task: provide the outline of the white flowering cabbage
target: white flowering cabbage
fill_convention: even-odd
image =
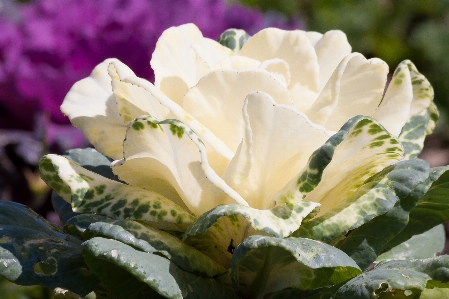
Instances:
[[[188,24],[166,30],[157,43],[151,62],[155,75],[154,84],[137,76],[125,65],[116,59],[109,59],[98,65],[89,77],[75,83],[60,108],[84,134],[97,150],[73,150],[63,156],[47,155],[40,162],[41,177],[55,190],[54,205],[63,220],[66,232],[83,239],[83,256],[90,269],[114,292],[121,296],[130,296],[115,283],[121,279],[135,280],[163,297],[178,298],[211,291],[214,298],[239,296],[243,298],[292,298],[330,288],[343,298],[360,285],[351,280],[346,289],[339,286],[356,276],[381,254],[416,234],[423,233],[449,217],[438,217],[417,228],[412,220],[422,216],[419,207],[415,215],[411,211],[443,178],[447,168],[431,169],[425,162],[416,158],[422,148],[425,136],[433,130],[438,114],[433,102],[433,88],[410,61],[404,61],[397,67],[388,84],[388,65],[378,58],[368,59],[358,53],[353,53],[344,33],[336,30],[323,34],[298,30],[290,31],[268,28],[250,37],[239,29],[224,32],[218,42],[204,37],[195,25]],[[115,270],[120,274],[113,279],[107,272]]]

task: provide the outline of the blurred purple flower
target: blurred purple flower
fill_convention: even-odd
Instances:
[[[36,116],[49,116],[49,121],[45,121],[47,132],[47,142],[58,142],[60,146],[76,146],[77,142],[83,142],[77,131],[68,131],[63,127],[57,127],[68,123],[68,119],[61,113],[59,107],[66,93],[75,82],[88,75],[95,66],[106,58],[115,57],[127,64],[139,76],[153,81],[153,74],[149,62],[158,37],[166,28],[190,22],[196,23],[205,36],[215,39],[227,28],[241,28],[252,34],[265,27],[298,28],[298,23],[288,23],[277,15],[265,16],[261,13],[238,5],[227,5],[224,0],[38,0],[15,7],[15,11],[9,4],[7,11],[0,12],[0,128],[32,129],[36,122]],[[72,141],[62,142],[62,138],[72,138]],[[8,2],[0,0],[0,5]]]

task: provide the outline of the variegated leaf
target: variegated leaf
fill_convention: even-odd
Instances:
[[[0,275],[13,282],[20,285],[40,285],[52,288],[61,287],[68,289],[83,296],[96,289],[100,282],[96,276],[89,269],[85,263],[81,254],[81,240],[66,234],[59,228],[42,218],[29,208],[14,202],[0,200]]]
[[[346,198],[344,203],[337,206],[331,211],[306,223],[295,232],[293,236],[306,237],[321,240],[330,240],[344,235],[349,231],[354,229],[369,221],[375,217],[384,214],[391,209],[399,199],[407,196],[412,190],[417,185],[427,178],[427,174],[428,168],[427,163],[421,160],[417,163],[408,163],[411,161],[405,160],[390,166],[386,168],[366,181],[361,187]],[[359,241],[367,242],[363,239]]]
[[[117,298],[123,298],[137,299],[144,298],[170,298],[174,299],[189,298],[198,298],[198,293],[206,296],[203,298],[216,298],[218,299],[237,298],[233,291],[225,287],[213,279],[200,276],[183,270],[169,260],[158,255],[140,251],[118,241],[97,237],[83,243],[83,254],[86,261],[89,266],[111,290]]]
[[[387,201],[395,202],[393,207],[385,214],[378,216],[350,232],[346,237],[333,245],[345,252],[355,260],[361,268],[365,268],[375,261],[378,255],[384,251],[386,244],[406,226],[410,211],[417,201],[427,190],[432,182],[429,178],[430,167],[425,161],[417,159],[401,161],[390,168],[388,173],[384,172],[387,184],[376,188],[383,188],[381,195]]]
[[[128,185],[106,178],[84,168],[64,157],[52,154],[43,157],[40,162],[39,166],[42,179],[56,191],[61,197],[72,205],[72,211],[86,213],[96,213],[115,218],[139,220],[147,222],[157,227],[172,230],[185,230],[187,226],[193,222],[194,217],[182,208],[160,194],[133,186]]]
[[[180,206],[184,207],[198,216],[220,204],[238,203],[247,205],[246,201],[235,191],[224,182],[208,164],[207,152],[206,147],[202,141],[188,126],[177,120],[167,120],[159,121],[150,116],[142,116],[130,123],[123,146],[124,150],[124,159],[115,162],[112,168],[119,178],[134,186],[150,190],[156,190],[160,193],[167,192],[166,196]]]
[[[416,204],[409,207],[410,212],[407,218],[407,225],[392,239],[385,246],[383,251],[388,250],[409,239],[413,236],[424,232],[439,224],[443,223],[449,220],[449,203],[448,199],[449,195],[449,166],[432,168],[431,172],[422,196],[418,197]]]
[[[449,256],[445,255],[436,258],[420,260],[416,260],[392,261],[382,262],[372,269],[354,278],[341,287],[332,298],[339,299],[362,299],[371,298],[375,299],[379,298],[420,298],[421,292],[439,286],[447,289],[447,282],[449,279]]]
[[[179,267],[186,271],[204,276],[211,277],[222,274],[228,270],[219,264],[197,250],[187,245],[176,237],[168,233],[149,226],[144,225],[134,221],[121,220],[117,221],[102,221],[90,224],[85,233],[91,237],[100,237],[111,238],[133,247],[144,252],[157,253],[169,259]]]
[[[237,53],[243,46],[250,36],[246,32],[246,31],[239,29],[227,29],[227,30],[223,32],[220,36],[217,41],[222,45],[230,49],[235,53]]]
[[[379,172],[385,167],[402,159],[402,148],[398,141],[386,131],[373,118],[358,116],[351,119],[321,147],[315,151],[309,159],[308,165],[294,178],[290,182],[284,189],[277,193],[276,200],[285,202],[303,200],[321,202],[320,216],[338,206],[345,202],[347,197],[359,188],[366,179]]]
[[[352,259],[343,252],[329,245],[314,240],[298,238],[289,238],[285,239],[260,236],[252,236],[246,239],[236,249],[232,258],[231,275],[233,282],[238,294],[244,298],[267,298],[267,294],[272,294],[288,288],[303,290],[312,290],[337,284],[344,282],[358,275],[361,271]]]
[[[287,204],[281,205],[269,210],[258,210],[253,208],[240,205],[225,205],[219,206],[208,212],[202,215],[189,227],[184,236],[184,241],[188,244],[196,248],[224,266],[229,268],[233,250],[247,237],[251,235],[258,234],[270,235],[281,238],[287,237],[299,227],[304,219],[311,213],[315,213],[320,204],[309,202],[300,202],[302,203]]]

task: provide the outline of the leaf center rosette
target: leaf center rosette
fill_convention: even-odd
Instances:
[[[161,296],[175,297],[190,292],[181,273],[200,276],[211,289],[214,283],[234,288],[239,296],[257,298],[289,288],[307,291],[341,283],[360,273],[358,265],[342,251],[325,243],[339,238],[389,210],[428,174],[428,169],[420,164],[409,164],[407,159],[414,159],[422,149],[425,136],[432,131],[438,115],[434,105],[432,87],[410,61],[404,61],[397,68],[387,88],[388,65],[378,58],[367,59],[358,53],[352,53],[345,35],[339,31],[330,31],[324,34],[268,28],[250,37],[242,30],[228,30],[216,41],[204,38],[195,25],[188,24],[166,30],[158,41],[150,63],[156,76],[154,84],[137,76],[125,65],[116,59],[109,59],[98,65],[89,77],[77,82],[68,93],[61,108],[75,127],[79,128],[96,150],[73,150],[63,156],[47,155],[40,162],[41,177],[56,191],[54,202],[65,214],[64,223],[67,230],[85,240],[83,251],[88,264],[101,277],[108,276],[95,261],[101,259],[145,282],[148,277],[140,270],[130,266],[139,256],[151,258],[167,267],[176,265],[174,289],[165,289],[153,282],[148,284]],[[417,180],[403,180],[410,173],[416,174]],[[296,278],[281,282],[283,275]],[[114,254],[106,252],[112,247],[117,248]],[[320,259],[320,254],[335,258]]]

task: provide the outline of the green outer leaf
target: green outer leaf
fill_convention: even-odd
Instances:
[[[231,267],[231,277],[239,295],[249,298],[263,298],[265,294],[277,292],[287,288],[297,288],[301,290],[312,290],[344,282],[362,273],[356,263],[343,252],[329,245],[314,240],[298,238],[289,238],[285,239],[262,236],[251,236],[244,240],[236,249],[233,255]]]
[[[95,289],[99,282],[97,278],[86,266],[81,253],[81,241],[74,237],[63,233],[60,229],[50,223],[35,213],[29,208],[17,203],[5,201],[0,201],[0,275],[17,284],[24,285],[43,285],[51,288],[62,287],[79,294],[84,295]]]
[[[51,199],[52,205],[55,211],[58,215],[60,220],[63,225],[72,218],[78,215],[80,215],[80,213],[73,212],[72,207],[70,204],[61,197],[53,190],[51,195]]]
[[[82,240],[87,240],[91,237],[89,233],[85,233],[90,224],[101,221],[106,222],[113,219],[105,216],[92,214],[80,214],[71,218],[65,223],[64,227],[64,231],[81,239]]]
[[[204,298],[236,298],[232,291],[210,278],[204,278],[182,270],[170,261],[160,256],[149,253],[139,251],[118,241],[101,238],[94,238],[82,244],[84,247],[83,253],[87,263],[113,292],[119,298],[197,298],[199,294],[204,295]]]
[[[350,298],[354,299],[381,298],[397,298],[401,295],[407,298],[418,298],[419,294],[426,288],[427,283],[433,280],[446,283],[449,279],[449,256],[440,256],[432,259],[416,260],[392,261],[382,262],[372,269],[354,278],[341,287],[335,295],[335,299],[345,299]]]
[[[238,204],[224,205],[219,206],[202,215],[189,227],[185,233],[184,238],[185,243],[191,245],[221,264],[225,267],[229,269],[233,249],[247,237],[256,234],[263,234],[283,238],[288,236],[300,226],[304,218],[310,214],[315,212],[319,204],[311,202],[302,202],[298,203],[281,205],[269,210],[260,210]]]
[[[117,176],[113,173],[111,167],[112,160],[98,152],[94,149],[90,148],[85,148],[83,149],[72,149],[67,151],[62,155],[67,158],[68,158],[77,164],[88,170],[96,173],[102,176],[115,181],[121,182]]]
[[[384,260],[394,260],[417,259],[431,258],[436,256],[437,253],[441,253],[444,249],[446,238],[446,233],[443,225],[441,224],[436,226],[428,231],[418,235],[416,235],[411,238],[403,243],[380,255],[376,260],[377,263]]]
[[[117,218],[126,218],[144,221],[160,228],[183,231],[192,223],[195,218],[182,208],[175,204],[170,200],[157,193],[111,180],[88,170],[75,163],[70,159],[56,155],[46,155],[41,160],[39,166],[42,179],[50,186],[65,200],[71,203],[73,211],[85,213],[95,213]]]
[[[197,250],[183,243],[182,241],[166,232],[161,231],[155,228],[143,225],[134,221],[128,221],[123,220],[119,221],[98,222],[90,224],[86,232],[92,236],[97,236],[111,238],[115,239],[142,251],[151,253],[156,252],[169,259],[180,268],[186,271],[209,277],[213,277],[226,272],[225,268]]]
[[[385,246],[383,251],[388,250],[407,240],[416,234],[420,234],[436,226],[437,225],[449,220],[449,171],[449,166],[432,168],[430,175],[428,185],[432,184],[423,197],[420,197],[416,205],[417,206],[412,206],[409,216],[408,222],[404,229],[387,244]]]
[[[299,237],[308,237],[320,240],[330,240],[344,235],[349,231],[354,229],[369,221],[375,217],[383,214],[390,210],[399,199],[408,195],[413,187],[417,185],[427,177],[428,166],[426,162],[422,160],[415,160],[413,161],[402,161],[388,167],[379,173],[367,180],[364,185],[351,195],[346,201],[353,203],[347,207],[343,205],[335,208],[332,212],[311,220],[303,225],[292,235]]]
[[[388,168],[377,176],[386,184],[375,186],[382,190],[381,196],[388,200],[390,204],[390,209],[385,214],[378,216],[357,228],[352,231],[346,238],[333,245],[345,252],[355,260],[362,269],[366,268],[376,259],[378,255],[384,251],[384,246],[397,234],[404,228],[407,223],[410,210],[430,186],[428,180],[430,169],[428,165],[425,161],[419,159],[402,161]],[[378,193],[378,189],[368,190],[368,193]]]
[[[242,48],[244,44],[250,37],[244,30],[238,29],[226,29],[220,36],[217,41],[222,45],[232,50],[236,53]]]

